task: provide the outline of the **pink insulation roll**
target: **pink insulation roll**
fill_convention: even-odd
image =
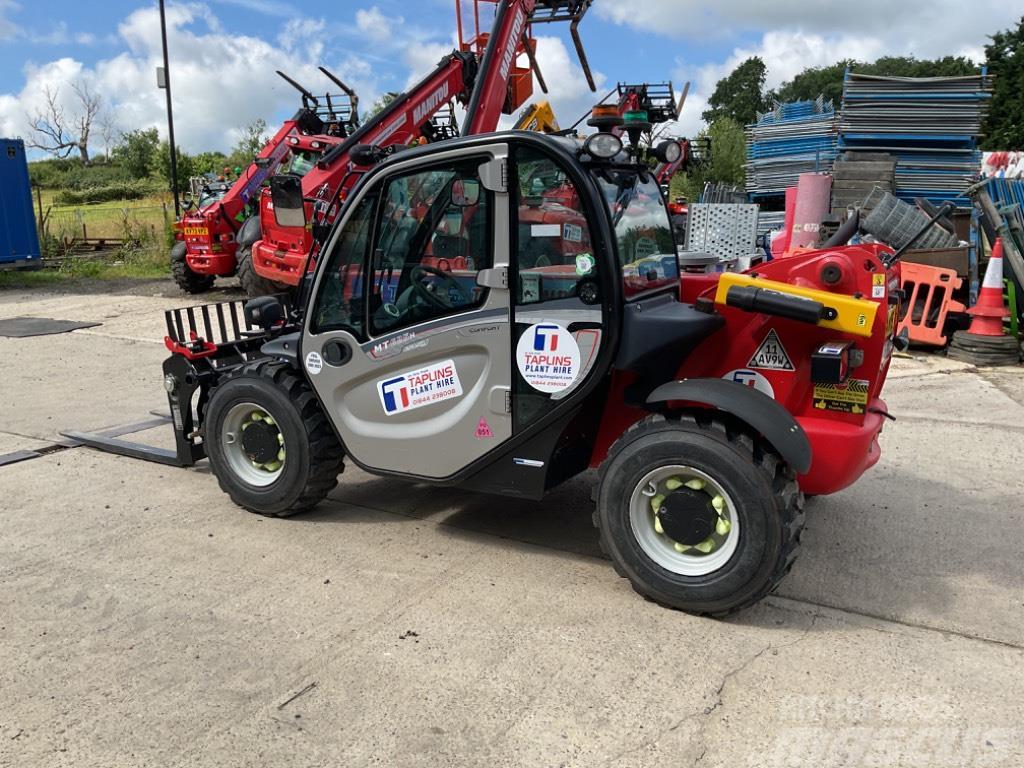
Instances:
[[[829,211],[832,179],[831,175],[814,173],[806,173],[799,176],[791,241],[789,249],[813,246],[818,239],[820,225]]]
[[[772,252],[773,258],[779,258],[789,250],[791,241],[795,216],[795,208],[797,191],[797,187],[790,187],[785,190],[785,217],[783,230],[781,236],[772,242]]]

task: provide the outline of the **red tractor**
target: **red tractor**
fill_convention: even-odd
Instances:
[[[376,158],[355,155],[356,147],[370,145],[379,153],[467,135],[474,135],[495,130],[501,114],[512,114],[532,96],[534,75],[543,91],[548,90],[535,58],[534,26],[544,23],[569,22],[585,74],[593,89],[593,81],[576,29],[593,0],[473,0],[473,31],[463,27],[461,0],[456,0],[459,48],[443,59],[435,70],[407,92],[397,97],[380,113],[319,160],[315,169],[303,177],[301,186],[309,226],[282,226],[273,213],[270,190],[264,190],[260,208],[261,238],[239,253],[240,274],[249,274],[249,267],[241,264],[251,258],[254,277],[242,282],[250,296],[274,292],[281,286],[296,286],[306,272],[310,257],[315,257],[331,224],[366,166],[361,164]],[[438,122],[437,115],[453,101],[467,106],[467,120],[461,131],[453,120]],[[495,6],[493,27],[488,31],[481,27],[481,6]]]
[[[259,220],[254,217],[261,189],[272,175],[283,173],[302,175],[310,170],[319,156],[359,128],[358,98],[352,90],[322,66],[320,70],[342,89],[344,95],[317,97],[282,72],[277,73],[302,94],[302,107],[267,143],[251,164],[225,193],[212,200],[200,200],[196,209],[187,209],[175,228],[176,243],[171,252],[172,275],[180,288],[188,293],[202,293],[212,288],[216,277],[233,275],[240,269],[236,259],[240,241],[244,243]]]

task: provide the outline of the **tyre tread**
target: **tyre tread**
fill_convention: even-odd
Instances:
[[[711,415],[682,413],[668,418],[661,414],[653,414],[631,425],[610,448],[598,474],[598,488],[603,486],[611,459],[632,442],[649,433],[679,428],[702,433],[711,438],[727,444],[751,462],[767,479],[773,492],[773,500],[782,525],[782,540],[778,556],[765,583],[742,602],[724,611],[701,613],[705,615],[720,618],[742,611],[758,602],[773,591],[790,570],[798,555],[801,544],[801,536],[805,520],[803,495],[799,489],[795,473],[767,443],[750,433]],[[676,608],[650,595],[630,578],[614,557],[610,559],[618,575],[629,580],[634,590],[647,599],[669,608]],[[597,504],[591,519],[598,532],[601,551],[608,557],[612,549],[606,541],[607,532],[602,528]]]

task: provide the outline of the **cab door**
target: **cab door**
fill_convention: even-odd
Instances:
[[[439,153],[390,166],[351,201],[316,278],[301,345],[301,357],[313,387],[332,418],[351,458],[368,469],[434,479],[450,477],[512,437],[510,294],[506,283],[509,260],[509,199],[505,184],[508,147],[503,143]]]

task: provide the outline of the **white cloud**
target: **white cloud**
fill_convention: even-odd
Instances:
[[[359,92],[367,104],[380,92],[370,68],[354,54],[335,59],[325,55],[326,31],[322,20],[296,19],[282,26],[277,42],[222,31],[220,23],[207,6],[196,4],[168,6],[167,11],[176,139],[185,151],[228,150],[237,141],[241,127],[261,117],[273,123],[277,113],[294,111],[300,100],[293,89],[273,73],[281,69],[315,93],[335,89],[315,67],[322,63]],[[166,135],[165,93],[156,87],[155,69],[163,64],[157,9],[145,7],[130,14],[118,27],[119,45],[128,49],[89,68],[69,56],[39,66],[29,65],[24,69],[25,84],[19,93],[0,94],[0,135],[29,135],[28,117],[43,108],[46,87],[59,92],[64,109],[71,115],[77,103],[71,85],[81,80],[102,97],[119,130],[156,127]]]
[[[18,37],[22,34],[21,28],[14,22],[9,19],[8,15],[20,9],[20,6],[11,0],[0,0],[0,41],[12,40]]]
[[[827,37],[874,38],[879,39],[885,51],[928,57],[942,56],[983,45],[987,35],[1000,28],[1013,25],[1020,14],[1020,5],[1002,0],[906,0],[896,3],[891,0],[860,0],[854,5],[836,0],[809,2],[805,0],[732,0],[711,5],[705,0],[647,0],[643,2],[627,3],[599,0],[595,7],[599,15],[616,22],[659,35],[683,39],[713,39],[750,31],[773,30],[801,30]],[[832,56],[833,61],[849,57],[849,52],[837,47]]]
[[[359,31],[375,42],[384,42],[393,36],[393,30],[401,26],[405,20],[401,17],[389,17],[382,13],[376,5],[368,9],[361,9],[356,12],[356,25]]]

